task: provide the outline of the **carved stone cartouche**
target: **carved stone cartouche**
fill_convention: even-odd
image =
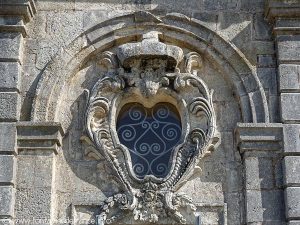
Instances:
[[[180,210],[186,207],[195,210],[194,202],[185,194],[176,191],[193,176],[200,158],[210,152],[217,141],[216,134],[215,115],[212,100],[212,93],[197,73],[202,64],[201,56],[195,52],[187,53],[184,61],[183,50],[179,47],[165,44],[159,40],[159,33],[154,31],[144,34],[141,42],[129,43],[119,46],[116,55],[110,52],[104,52],[101,57],[102,63],[106,64],[108,69],[106,73],[94,86],[90,93],[85,116],[87,132],[96,149],[110,164],[119,181],[124,187],[124,193],[120,193],[106,199],[101,206],[101,213],[98,217],[98,224],[111,223],[118,220],[131,211],[135,220],[155,222],[164,217],[171,217],[183,224],[186,220]],[[149,109],[159,102],[168,102],[175,106],[180,114],[182,128],[180,140],[177,145],[173,148],[170,169],[167,175],[163,177],[159,177],[149,174],[142,179],[137,177],[133,169],[130,153],[128,148],[120,142],[116,128],[116,119],[121,108],[128,103],[138,103]],[[180,63],[185,72],[181,73],[179,67]],[[112,213],[110,209],[118,209],[116,213]]]

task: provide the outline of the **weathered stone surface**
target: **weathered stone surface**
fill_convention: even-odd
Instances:
[[[193,18],[198,20],[206,26],[213,30],[217,30],[217,28],[218,14],[214,12],[196,12],[193,14]]]
[[[17,121],[19,117],[19,112],[20,106],[19,99],[19,94],[16,92],[0,92],[0,121]]]
[[[289,218],[300,218],[300,187],[287,187],[285,190],[286,211],[286,217]]]
[[[265,152],[264,156],[271,156],[271,151],[276,151],[281,150],[281,146],[282,134],[282,124],[275,124],[277,123],[272,124],[270,123],[266,124],[260,123],[256,124],[248,123],[239,123],[236,132],[237,143],[239,144],[239,150],[242,152],[248,151],[251,154],[252,151],[258,151]],[[258,153],[255,154],[258,156]]]
[[[13,186],[0,186],[0,198],[1,202],[0,207],[0,217],[13,217],[14,215],[14,200],[15,202],[14,194],[15,190],[14,190]]]
[[[182,59],[174,73],[193,72],[206,83],[209,89],[215,89],[212,98],[216,119],[216,129],[221,132],[221,144],[198,163],[198,172],[181,189],[197,202],[197,213],[201,215],[203,224],[234,225],[277,225],[288,224],[295,225],[299,223],[298,206],[296,200],[299,195],[297,191],[285,191],[289,194],[284,204],[281,190],[288,185],[295,189],[299,182],[298,160],[300,149],[300,134],[299,123],[299,53],[299,4],[294,0],[194,0],[188,1],[160,0],[40,0],[36,1],[3,0],[6,4],[0,10],[0,184],[8,185],[14,181],[11,169],[15,169],[13,155],[18,147],[17,168],[17,178],[14,184],[17,189],[16,219],[42,217],[55,219],[84,216],[92,218],[99,214],[101,201],[124,190],[112,177],[112,172],[106,161],[85,137],[85,113],[87,102],[91,97],[85,90],[91,91],[97,80],[109,71],[109,79],[115,79],[114,73],[129,73],[130,68],[117,70],[121,63],[101,58],[102,51],[110,51],[115,54],[120,45],[141,43],[142,35],[150,31],[160,32],[158,39],[161,43],[182,48],[184,55],[193,51],[201,56],[201,61]],[[142,64],[146,64],[153,60],[153,65],[147,73],[140,74],[148,83],[149,89],[142,89],[143,93],[149,93],[155,82],[149,74],[162,73],[155,62],[155,49],[140,49],[149,52]],[[176,106],[185,96],[187,108],[198,92],[193,90],[195,83],[188,83],[186,96],[181,95],[179,89],[160,99],[167,103],[173,94],[179,96],[178,101],[173,102]],[[13,211],[13,201],[7,201],[6,215],[0,214],[0,225],[12,223],[8,214]],[[35,124],[35,120],[60,122],[67,131],[65,136],[56,125]],[[96,118],[91,129],[107,130],[109,134],[114,132],[114,126],[107,128]],[[19,120],[20,109],[23,115],[20,120],[27,120],[19,124],[17,133],[14,124],[8,125],[2,122]],[[137,88],[140,84],[127,77],[124,82]],[[142,224],[127,217],[120,224]],[[157,101],[154,97],[141,101],[146,104]],[[161,60],[175,53],[166,51]],[[170,88],[170,84],[164,80],[164,89]],[[188,224],[195,223],[190,213]],[[35,13],[35,1],[38,11],[36,17],[31,20]],[[130,101],[136,102],[137,98],[132,95]],[[290,214],[284,215],[284,205]],[[118,85],[114,84],[107,89],[115,89]],[[4,207],[0,197],[0,211]],[[239,126],[238,122],[250,124]],[[160,220],[158,224],[167,224]],[[187,117],[182,114],[182,121]],[[136,60],[134,52],[133,65]],[[112,99],[106,103],[113,104]],[[265,15],[270,19],[268,24]],[[175,78],[172,74],[169,81]],[[285,165],[282,172],[282,161]],[[131,72],[137,72],[134,67]],[[194,122],[187,127],[193,127]],[[134,12],[139,10],[147,12]]]
[[[281,64],[280,66],[279,64],[279,86],[281,91],[300,91],[300,66],[298,65],[285,64]]]
[[[22,17],[26,21],[24,22],[29,22],[32,18],[36,12],[35,1],[33,0],[21,0],[23,1],[15,0],[10,1],[4,0],[3,0],[1,6],[0,11],[0,15],[16,15]]]
[[[246,214],[247,222],[250,223],[260,222],[267,221],[276,221],[278,222],[284,220],[284,202],[283,191],[277,190],[264,191],[252,190],[246,190]]]
[[[258,68],[257,70],[257,74],[262,84],[265,91],[268,96],[277,94],[277,84],[276,69],[274,68]]]
[[[15,182],[16,168],[15,157],[12,155],[0,155],[0,184],[3,183],[13,183]]]
[[[228,218],[228,224],[234,225],[238,225],[241,223],[243,215],[241,213],[240,206],[240,202],[243,201],[244,201],[241,194],[237,192],[233,192],[235,193],[229,193],[226,200],[227,205],[228,209],[228,215],[227,220]]]
[[[16,125],[15,123],[11,123],[3,122],[1,123],[0,124],[0,152],[9,152],[14,153],[16,150]]]
[[[40,219],[50,219],[51,209],[51,189],[47,188],[36,188],[32,189],[28,188],[23,189],[21,188],[16,190],[16,204],[15,208],[16,212],[16,217],[20,219],[22,218],[25,219],[33,219],[31,218]]]
[[[290,221],[286,224],[291,225],[300,225],[300,220],[297,221],[295,220],[291,221]]]
[[[278,37],[278,42],[277,46],[278,50],[278,60],[283,63],[291,62],[300,60],[300,55],[299,51],[295,51],[295,49],[299,49],[300,47],[300,35],[288,36],[289,35],[282,36]]]
[[[273,163],[271,158],[258,158],[250,157],[245,159],[246,182],[246,186],[247,190],[273,189],[274,185],[274,180],[273,173],[274,175]]]
[[[250,11],[254,11],[263,12],[264,7],[265,5],[265,1],[263,0],[257,0],[253,1],[245,0],[241,0],[241,10]]]
[[[37,155],[31,156],[33,155],[28,155],[27,156],[25,151],[24,153],[25,155],[20,155],[18,158],[18,168],[28,168],[25,170],[19,169],[18,172],[17,176],[18,182],[18,187],[21,188],[33,188],[37,187],[39,188],[46,187],[51,188],[53,180],[53,175],[51,171],[53,170],[53,158],[52,154],[43,156]]]
[[[10,219],[0,219],[0,225],[13,225],[13,221]]]
[[[257,55],[257,66],[260,67],[272,67],[272,68],[276,67],[276,59],[274,55]]]
[[[294,125],[290,124],[292,125],[285,125],[283,131],[284,143],[283,141],[284,149],[285,154],[294,153],[300,152],[300,137],[299,139],[300,133],[300,125]]]
[[[271,39],[272,27],[264,18],[264,15],[259,13],[258,13],[254,15],[254,19],[253,23],[254,25],[253,27],[256,41],[257,40],[269,40]]]
[[[300,119],[300,93],[282,93],[281,96],[281,106],[282,120],[285,122],[294,122],[299,123]]]
[[[20,66],[18,62],[0,62],[0,89],[4,90],[6,89],[10,90],[11,89],[15,89],[19,90],[20,80],[21,75]]]
[[[7,61],[16,61],[20,62],[21,61],[22,41],[23,41],[22,34],[18,33],[1,33],[0,31],[0,60]]]
[[[296,185],[300,185],[300,156],[286,156],[285,158],[284,156],[283,163],[284,175],[285,179],[284,180],[284,184],[288,186]]]

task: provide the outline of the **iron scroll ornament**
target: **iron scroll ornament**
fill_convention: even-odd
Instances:
[[[119,220],[132,211],[135,220],[157,222],[159,218],[171,217],[183,224],[187,222],[182,212],[183,208],[197,209],[192,200],[184,193],[177,193],[178,189],[188,181],[199,170],[198,163],[201,158],[210,152],[218,141],[212,99],[212,93],[204,82],[197,74],[197,69],[201,67],[202,60],[199,54],[192,52],[186,55],[184,60],[182,49],[176,46],[167,45],[159,41],[159,34],[155,32],[150,32],[144,35],[141,42],[125,44],[119,47],[116,55],[110,52],[104,52],[99,62],[107,68],[107,72],[101,77],[90,92],[85,116],[86,120],[86,130],[97,151],[109,162],[120,184],[124,187],[124,191],[108,198],[101,204],[101,212],[97,219],[98,225],[109,224]],[[135,142],[128,143],[119,136],[126,125],[126,121],[122,124],[121,116],[131,116],[121,109],[134,105],[143,110],[146,117],[149,112],[153,114],[153,108],[168,105],[168,109],[175,107],[174,113],[178,112],[177,122],[171,119],[174,128],[179,135],[170,147],[161,147],[160,154],[168,154],[165,173],[159,173],[149,169],[139,174],[134,168],[140,162],[135,157],[137,151],[145,150],[147,154],[151,154],[151,147],[157,142],[146,141],[149,148],[141,149],[136,149]],[[152,135],[156,135],[157,139],[162,138],[158,133],[163,131],[165,121],[156,124],[154,120],[149,120],[135,126],[147,126],[155,124],[160,127],[159,131],[152,130]],[[149,165],[154,162],[153,153],[144,165]],[[150,128],[144,127],[145,134]],[[179,64],[184,71],[180,73]]]
[[[175,107],[168,103],[162,103],[156,104],[152,109],[146,109],[142,104],[136,103],[131,104],[127,104],[122,108],[117,120],[117,127],[116,127],[119,139],[122,144],[126,146],[130,153],[134,174],[140,179],[144,179],[145,176],[150,175],[162,178],[167,176],[171,164],[172,152],[180,139],[181,133],[181,126],[180,117],[176,111]]]

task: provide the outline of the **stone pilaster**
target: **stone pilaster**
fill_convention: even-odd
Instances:
[[[13,224],[15,215],[14,213],[15,201],[16,169],[17,162],[16,161],[16,123],[19,119],[20,113],[20,86],[22,70],[22,62],[23,40],[26,35],[26,29],[25,25],[35,15],[35,4],[33,0],[1,0],[0,9],[0,197],[1,201],[0,208],[0,225],[5,224]]]
[[[54,203],[55,183],[55,158],[61,144],[61,140],[63,132],[60,125],[57,123],[43,123],[19,122],[17,124],[18,156],[17,185],[16,204],[15,208],[17,220],[22,220],[31,221],[32,224],[40,221],[44,221],[40,224],[53,224],[53,218],[52,218]]]
[[[246,124],[242,123],[238,125],[236,132],[237,144],[242,157],[244,168],[244,187],[246,220],[246,224],[266,224],[279,225],[285,220],[284,213],[284,195],[282,185],[281,153],[282,145],[282,124]]]
[[[284,177],[283,175],[286,211],[286,219],[290,225],[300,224],[300,182],[298,174],[300,174],[300,50],[300,1],[274,0],[270,0],[267,5],[266,10],[266,16],[273,25],[273,31],[277,52],[278,71],[281,112],[281,117],[283,125],[283,134],[284,146],[283,150],[284,156],[283,161],[283,165]]]
[[[16,124],[12,122],[1,122],[0,125],[0,197],[1,201],[0,208],[0,225],[5,224],[13,224],[14,213],[15,197],[16,172],[16,157],[15,159],[16,151]]]

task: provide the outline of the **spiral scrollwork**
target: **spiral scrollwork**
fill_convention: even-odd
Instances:
[[[138,104],[130,104],[126,106],[118,119],[117,130],[121,143],[128,147],[133,165],[133,170],[138,178],[142,178],[148,175],[153,175],[157,177],[165,177],[169,170],[170,166],[169,162],[172,156],[172,151],[179,140],[181,136],[181,123],[177,112],[174,112],[175,108],[168,103],[160,103],[150,109],[147,109]],[[128,138],[129,134],[136,134],[132,135]]]

